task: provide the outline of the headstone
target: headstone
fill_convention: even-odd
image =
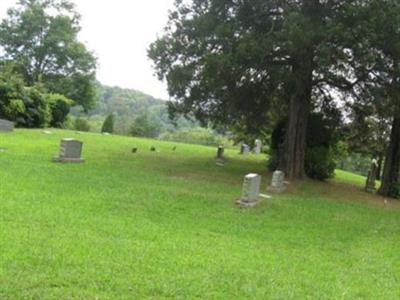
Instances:
[[[255,140],[255,144],[254,153],[256,154],[260,154],[262,150],[262,141],[258,139]]]
[[[219,145],[217,151],[217,158],[219,159],[223,159],[224,157],[224,147],[221,145]]]
[[[271,192],[279,193],[284,191],[286,188],[286,184],[285,186],[284,179],[285,177],[284,172],[278,170],[273,173],[273,175],[271,184],[268,188],[268,191]]]
[[[248,155],[250,152],[250,148],[247,144],[243,144],[241,145],[241,149],[240,153],[243,155]]]
[[[0,131],[5,132],[12,132],[14,129],[14,123],[10,121],[2,119],[0,119]]]
[[[372,162],[370,169],[370,170],[368,173],[365,190],[368,192],[375,192],[376,190],[376,180],[378,168],[378,163],[376,159],[373,159]]]
[[[81,155],[83,144],[82,142],[74,139],[69,138],[65,138],[61,140],[59,157],[55,158],[55,161],[60,162],[79,163],[83,163],[84,161],[85,160],[81,158]]]
[[[252,206],[256,205],[260,192],[261,176],[257,174],[250,174],[246,175],[243,182],[242,193],[241,199],[237,203],[243,206]]]

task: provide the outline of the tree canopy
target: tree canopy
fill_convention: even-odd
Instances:
[[[96,98],[94,82],[95,76],[96,60],[91,52],[87,50],[84,44],[78,41],[77,36],[80,30],[79,22],[81,18],[74,9],[74,5],[70,2],[65,0],[20,0],[16,6],[8,10],[7,17],[0,23],[0,60],[4,63],[10,64],[15,72],[21,75],[27,86],[40,85],[50,92],[61,94],[74,101],[76,105],[81,105],[86,111],[94,105]]]
[[[358,82],[351,80],[349,69],[352,58],[351,54],[352,14],[363,1],[352,2],[346,1],[296,1],[292,0],[278,1],[264,1],[260,0],[242,1],[196,0],[189,2],[176,0],[176,8],[172,13],[164,35],[152,44],[149,51],[149,57],[153,60],[158,76],[167,81],[170,95],[176,100],[169,105],[172,111],[178,113],[194,112],[197,118],[231,125],[246,124],[245,128],[256,129],[277,118],[273,118],[274,113],[284,113],[289,119],[285,149],[285,169],[288,176],[294,178],[303,176],[306,141],[306,132],[308,115],[312,110],[323,106],[324,101],[334,106],[332,90],[352,90]]]

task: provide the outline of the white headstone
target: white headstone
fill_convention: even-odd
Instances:
[[[55,158],[55,161],[62,162],[81,163],[85,161],[81,158],[83,143],[77,140],[69,138],[65,138],[61,140],[59,157]]]
[[[241,154],[246,155],[248,155],[250,152],[250,147],[246,144],[242,144],[241,147]]]
[[[7,132],[12,132],[14,129],[14,123],[10,121],[2,119],[0,119],[0,131]]]
[[[258,139],[256,141],[255,139],[255,144],[254,153],[256,154],[260,154],[262,150],[262,141]]]
[[[261,176],[257,174],[249,174],[245,176],[242,189],[242,195],[240,201],[239,199],[239,204],[245,206],[254,206],[257,202],[260,192]]]
[[[275,192],[279,193],[284,191],[286,188],[284,181],[285,177],[284,172],[278,170],[273,173],[272,181],[271,184],[268,189],[269,192]]]

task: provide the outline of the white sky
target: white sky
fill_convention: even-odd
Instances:
[[[172,8],[174,0],[72,0],[76,5],[77,11],[82,15],[80,40],[84,42],[90,50],[94,51],[98,59],[97,78],[104,84],[136,89],[162,99],[168,99],[166,85],[160,82],[153,74],[152,63],[147,57],[147,49],[150,43],[153,42],[166,24],[168,16],[168,10]],[[16,4],[18,0],[0,0],[0,19],[4,18],[8,8]]]

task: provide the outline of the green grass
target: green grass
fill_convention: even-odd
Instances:
[[[386,208],[379,198],[362,192],[360,188],[342,182],[355,180],[341,172],[332,183],[292,182],[287,192],[262,201],[254,209],[242,209],[233,204],[240,194],[242,179],[246,173],[257,172],[263,175],[263,190],[271,178],[265,171],[266,162],[263,156],[240,156],[233,150],[227,150],[227,162],[224,167],[216,166],[214,158],[216,152],[214,148],[113,136],[56,131],[50,136],[38,131],[19,130],[10,134],[0,134],[0,168],[0,299],[162,299],[169,298],[194,299],[400,299],[400,211],[396,202],[390,202]],[[84,141],[85,165],[54,164],[50,159],[57,153],[60,137],[75,137]],[[140,146],[137,155],[129,152],[134,145]],[[160,152],[155,153],[148,150],[154,144]],[[177,144],[176,152],[170,149]]]
[[[365,186],[366,182],[366,177],[356,174],[341,170],[336,170],[335,175],[335,181],[340,182],[348,183],[363,187]]]

